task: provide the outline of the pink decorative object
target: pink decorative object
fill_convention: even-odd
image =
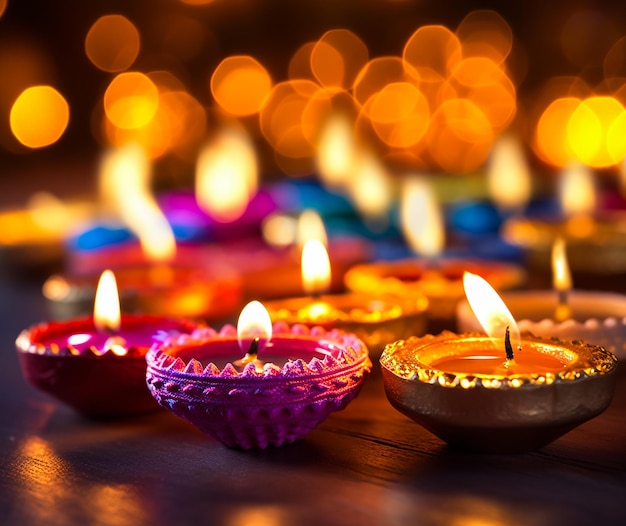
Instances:
[[[335,411],[343,409],[357,394],[372,366],[366,346],[354,335],[338,330],[327,331],[320,327],[309,328],[303,325],[289,326],[282,322],[273,326],[273,337],[258,357],[265,364],[261,366],[258,361],[238,366],[240,354],[237,332],[234,326],[226,325],[219,333],[210,328],[198,328],[189,335],[170,338],[152,347],[146,356],[148,387],[159,404],[192,423],[204,432],[228,446],[246,449],[277,446],[300,439]]]
[[[154,410],[158,408],[145,386],[145,354],[152,344],[169,336],[190,332],[193,327],[192,323],[151,316],[121,316],[121,330],[114,335],[96,331],[93,318],[85,318],[62,322],[43,323],[24,330],[17,338],[16,345],[21,366],[25,377],[31,385],[51,395],[82,413],[92,416],[119,416]]]

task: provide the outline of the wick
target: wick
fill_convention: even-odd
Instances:
[[[257,361],[258,353],[259,341],[260,341],[259,337],[255,337],[252,341],[248,350],[245,355],[242,359],[238,361],[239,364],[244,365]]]
[[[511,344],[510,337],[510,330],[508,325],[506,328],[504,342],[506,357],[507,363],[513,360],[514,360],[514,353],[513,348]]]
[[[556,310],[555,317],[558,322],[562,322],[571,317],[571,311],[568,302],[568,290],[558,290],[558,301]]]

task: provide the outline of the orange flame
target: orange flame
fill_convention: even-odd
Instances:
[[[444,226],[442,213],[431,186],[421,179],[414,179],[406,182],[403,191],[400,208],[402,229],[412,249],[423,256],[430,257],[437,256],[443,249],[445,238]]]
[[[303,284],[306,294],[318,294],[324,292],[329,288],[331,280],[331,269],[329,257],[326,249],[322,243],[318,240],[313,239],[306,242],[302,250],[301,267]]]
[[[121,322],[120,303],[118,291],[115,276],[111,270],[105,270],[102,274],[99,280],[96,292],[94,306],[94,323],[98,332],[115,332],[119,331]]]
[[[247,351],[251,340],[259,337],[259,344],[258,351],[261,352],[271,340],[273,328],[269,313],[261,302],[255,300],[247,304],[242,310],[238,319],[237,326],[237,332],[239,345],[243,353]]]

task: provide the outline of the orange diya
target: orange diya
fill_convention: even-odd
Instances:
[[[477,317],[489,335],[475,333],[455,334],[450,332],[398,341],[387,346],[380,360],[387,395],[392,405],[452,446],[461,449],[486,452],[522,452],[540,448],[589,419],[598,415],[608,407],[614,391],[617,360],[613,354],[603,348],[578,341],[566,342],[555,339],[544,339],[527,334],[520,335],[515,321],[501,299],[483,278],[468,273],[464,279],[467,297]]]
[[[115,416],[132,414],[159,409],[145,386],[145,354],[152,344],[167,337],[191,332],[194,327],[191,323],[162,317],[143,315],[121,315],[115,277],[111,271],[104,271],[96,295],[93,318],[78,318],[63,322],[50,322],[37,325],[23,331],[15,341],[24,377],[35,387],[51,395],[82,413],[92,416]]]
[[[499,289],[510,289],[520,287],[526,278],[522,268],[516,265],[498,262],[467,259],[448,259],[439,257],[443,249],[445,233],[440,210],[429,186],[422,181],[415,180],[407,182],[401,206],[402,222],[407,239],[415,252],[423,256],[423,259],[416,259],[374,263],[357,265],[349,270],[344,277],[345,284],[350,291],[374,294],[392,294],[402,298],[414,297],[418,295],[427,297],[429,301],[428,316],[431,320],[453,320],[456,305],[463,296],[462,275],[467,270],[485,277]]]

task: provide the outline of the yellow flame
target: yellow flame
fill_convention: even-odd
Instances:
[[[256,192],[258,184],[258,169],[256,156],[250,139],[243,130],[232,128],[226,128],[219,133],[210,144],[205,147],[198,159],[196,169],[196,197],[198,204],[216,219],[223,222],[230,222],[239,218],[245,211],[249,202]]]
[[[255,300],[248,303],[242,310],[238,319],[237,326],[237,331],[239,346],[244,353],[249,349],[249,342],[255,338],[259,338],[259,346],[258,351],[261,352],[270,340],[272,336],[272,323],[268,312],[261,302]]]
[[[593,211],[596,205],[596,192],[592,174],[588,167],[581,164],[575,164],[568,167],[562,174],[559,188],[561,205],[564,212],[567,216],[588,215]]]
[[[300,214],[297,227],[297,244],[301,249],[309,240],[318,240],[326,247],[328,243],[326,230],[322,218],[315,210],[307,209]]]
[[[482,277],[465,271],[463,278],[463,283],[467,299],[472,310],[487,335],[491,338],[504,338],[506,327],[510,327],[510,334],[512,341],[517,341],[519,346],[520,333],[517,324],[510,311],[502,299],[489,283]]]
[[[141,147],[135,144],[130,144],[111,151],[103,157],[100,175],[101,194],[106,202],[139,238],[144,253],[151,261],[167,261],[174,258],[176,251],[175,239],[171,227],[162,213],[152,195],[150,187],[150,168],[148,159]]]
[[[98,331],[103,332],[116,332],[120,329],[121,317],[119,296],[115,276],[111,270],[105,270],[102,274],[99,280],[96,292],[94,306],[94,323]]]
[[[392,188],[389,176],[382,165],[375,156],[369,153],[362,152],[358,157],[355,163],[353,175],[350,179],[349,191],[356,208],[367,217],[371,217],[375,218],[384,216],[388,209],[392,200]]]
[[[504,210],[519,210],[525,207],[531,196],[531,180],[529,170],[519,141],[510,136],[506,136],[499,139],[494,146],[491,156],[491,160],[487,174],[490,193],[495,202]]]
[[[445,240],[444,224],[441,209],[432,188],[424,179],[412,179],[405,182],[400,206],[401,224],[405,237],[414,251],[426,257],[434,257],[441,253]]]
[[[350,182],[356,149],[353,128],[347,117],[341,114],[335,114],[330,117],[322,128],[317,146],[316,160],[321,179],[328,186],[332,188],[341,188]]]
[[[302,250],[301,267],[303,285],[304,289],[307,294],[318,294],[327,291],[330,285],[331,279],[331,269],[329,257],[325,247],[319,240],[313,239],[306,242]]]
[[[551,256],[553,276],[553,285],[555,290],[560,291],[569,291],[572,287],[572,279],[566,253],[566,244],[563,238],[559,237],[555,241],[552,248],[552,256]]]

